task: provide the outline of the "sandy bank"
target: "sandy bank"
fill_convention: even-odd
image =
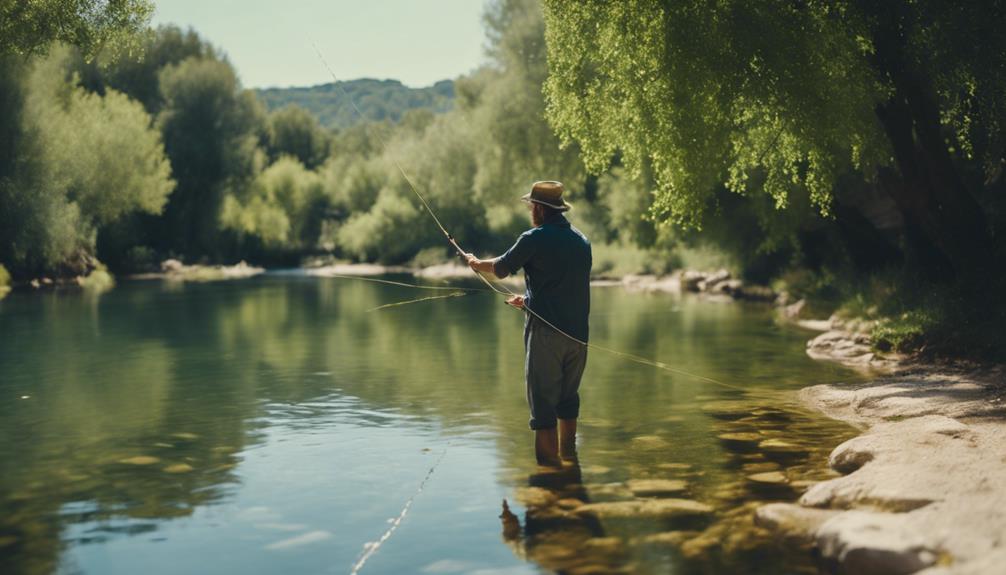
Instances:
[[[796,504],[777,503],[761,507],[756,513],[756,522],[781,536],[813,543],[826,563],[842,573],[992,574],[1006,572],[1006,374],[1002,368],[955,372],[921,368],[862,385],[821,385],[803,389],[800,397],[812,407],[864,430],[863,434],[840,445],[830,454],[829,465],[844,476],[813,485]]]

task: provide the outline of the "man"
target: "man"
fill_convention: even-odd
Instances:
[[[530,427],[535,431],[535,453],[539,465],[561,466],[560,454],[567,459],[575,458],[576,421],[580,402],[578,390],[587,357],[589,298],[589,278],[592,260],[590,243],[580,231],[572,227],[563,214],[571,207],[561,198],[565,188],[559,181],[540,181],[533,185],[530,192],[520,198],[529,205],[533,228],[521,234],[514,245],[503,255],[493,259],[480,259],[470,254],[464,254],[469,266],[477,272],[490,273],[502,279],[524,268],[526,295],[510,297],[506,303],[534,313],[527,313],[524,333],[526,394],[531,414]]]

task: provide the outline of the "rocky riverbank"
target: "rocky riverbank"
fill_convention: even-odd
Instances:
[[[801,390],[803,402],[829,416],[861,428],[865,433],[838,446],[830,455],[829,465],[843,476],[815,484],[795,504],[777,503],[764,506],[756,511],[756,523],[783,538],[813,543],[825,563],[839,572],[861,574],[988,574],[1002,572],[1006,557],[1006,376],[1001,367],[967,371],[918,367],[863,385],[819,385]]]
[[[201,282],[242,279],[253,277],[265,273],[265,268],[248,265],[244,260],[234,265],[203,265],[197,264],[187,265],[176,259],[169,259],[161,263],[159,272],[154,272],[131,275],[126,279],[160,279],[172,281]]]

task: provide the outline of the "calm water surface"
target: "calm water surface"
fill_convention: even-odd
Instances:
[[[403,521],[359,569],[359,573],[758,573],[815,572],[807,550],[775,543],[751,524],[752,508],[767,500],[794,500],[809,483],[827,476],[826,454],[853,430],[801,409],[791,392],[809,384],[854,380],[862,376],[807,359],[803,350],[808,333],[774,324],[769,308],[594,288],[591,341],[662,361],[745,389],[740,391],[591,352],[581,390],[580,465],[548,474],[534,467],[523,390],[522,315],[486,293],[373,311],[374,307],[427,294],[413,290],[349,280],[277,274],[246,281],[208,284],[126,283],[103,295],[14,293],[0,302],[0,570],[4,573],[348,573],[413,498]]]

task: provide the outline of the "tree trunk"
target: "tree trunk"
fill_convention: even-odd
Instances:
[[[893,83],[894,93],[891,99],[878,107],[876,113],[889,138],[900,178],[894,178],[892,173],[882,174],[886,188],[904,215],[907,228],[919,231],[942,254],[958,276],[973,276],[991,259],[993,249],[987,221],[981,207],[964,184],[950,155],[939,118],[939,111],[933,88],[925,77],[905,55],[902,16],[885,3],[881,11],[881,22],[875,36],[875,65]]]

